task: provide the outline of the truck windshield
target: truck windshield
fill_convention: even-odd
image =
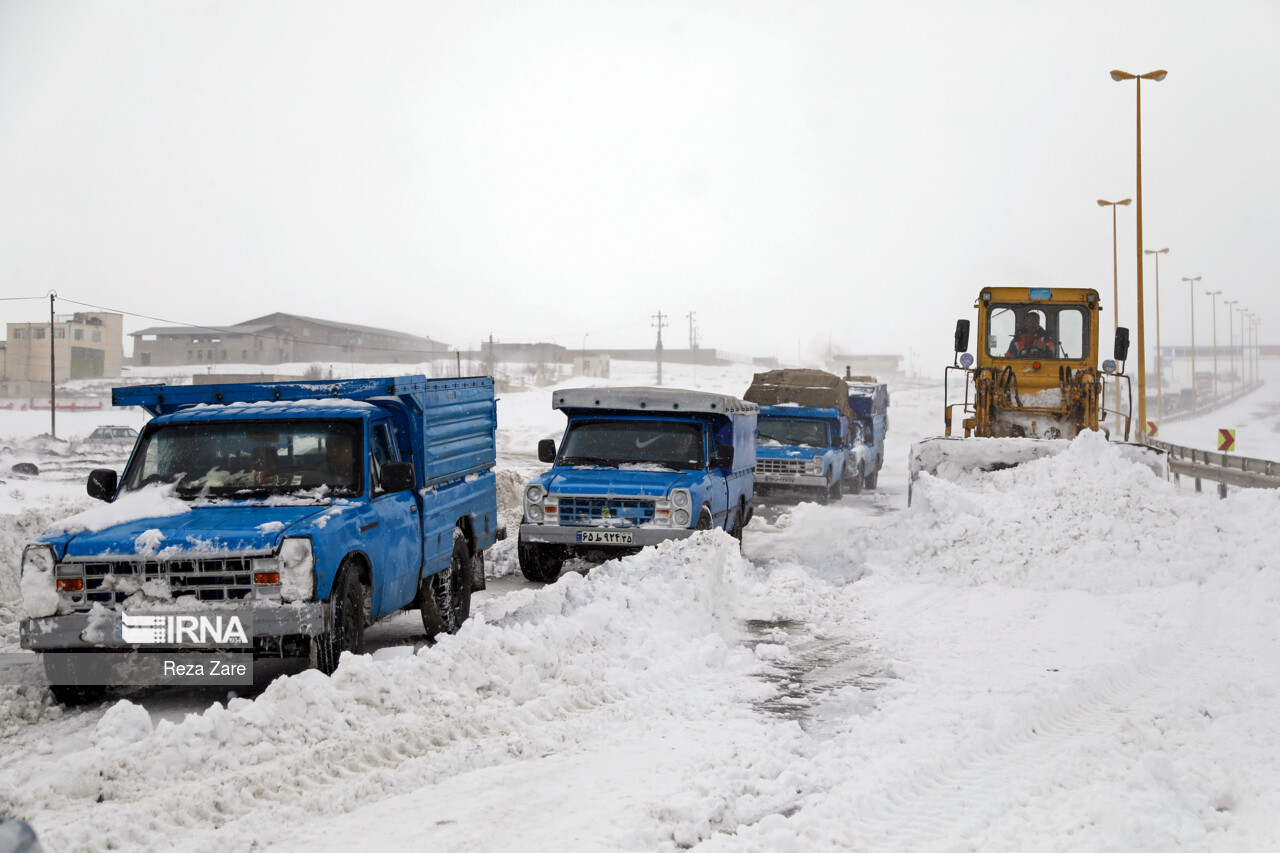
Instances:
[[[560,465],[599,465],[615,467],[630,464],[654,465],[674,469],[704,469],[702,431],[701,424],[650,420],[620,421],[588,421],[571,423],[560,456]]]
[[[822,421],[801,419],[763,418],[758,421],[758,444],[766,446],[770,444],[815,447],[827,447],[831,446],[829,425]]]
[[[279,421],[275,422],[213,421],[166,424],[145,432],[124,479],[124,491],[133,491],[155,482],[175,483],[178,496],[249,497],[308,491],[332,496],[354,496],[362,493],[363,471],[362,431],[359,422],[335,421]]]

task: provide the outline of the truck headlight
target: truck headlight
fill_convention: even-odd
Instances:
[[[538,522],[543,520],[544,516],[543,508],[537,504],[529,504],[526,511],[528,517],[531,521]]]
[[[283,601],[299,601],[308,600],[314,597],[314,556],[311,539],[304,537],[285,538],[279,551],[280,593]]]
[[[22,596],[23,611],[31,618],[55,615],[59,599],[55,578],[56,556],[52,547],[46,544],[31,544],[23,550],[20,587]]]
[[[527,487],[525,491],[525,498],[527,502],[531,504],[540,502],[545,494],[545,489],[539,485],[534,484]]]
[[[670,498],[672,505],[678,509],[688,509],[691,504],[691,496],[689,490],[677,489],[671,492]],[[686,519],[688,514],[686,511]]]
[[[807,473],[811,474],[822,475],[825,469],[823,456],[814,456],[809,462],[807,466]]]
[[[671,517],[673,526],[683,528],[688,527],[690,520],[690,515],[687,509],[678,509],[673,512]]]

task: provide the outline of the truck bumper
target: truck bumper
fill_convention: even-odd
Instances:
[[[20,620],[20,644],[22,648],[37,651],[50,651],[71,649],[133,649],[137,646],[125,642],[119,635],[119,620],[108,617],[108,624],[114,623],[115,630],[104,631],[103,616],[95,616],[92,633],[93,639],[87,639],[91,626],[89,613],[74,613],[61,615]],[[323,602],[304,602],[273,607],[252,607],[252,633],[253,637],[314,636],[325,633],[327,629],[328,609]]]
[[[756,474],[756,485],[769,485],[795,487],[819,488],[824,489],[829,486],[824,475],[799,474]]]
[[[522,523],[519,532],[519,542],[578,546],[591,549],[634,548],[656,545],[669,540],[690,538],[696,530],[688,528],[611,528],[547,525]],[[631,542],[581,542],[577,534],[584,533],[619,533],[631,535]]]

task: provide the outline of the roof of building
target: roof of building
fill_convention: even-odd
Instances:
[[[250,323],[266,321],[276,318],[290,318],[325,327],[346,331],[357,332],[407,340],[417,343],[425,342],[440,343],[430,338],[388,329],[358,325],[282,312],[275,312],[245,322]]]
[[[237,325],[220,327],[206,326],[187,326],[149,327],[129,334],[135,337],[146,335],[190,337],[190,336],[216,334],[225,335],[254,335],[270,331],[281,332],[288,331],[277,326],[265,325]]]

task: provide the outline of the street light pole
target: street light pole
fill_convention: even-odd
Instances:
[[[1241,383],[1243,392],[1245,385],[1245,360],[1244,331],[1244,317],[1248,309],[1241,308],[1236,309],[1239,314],[1241,333],[1240,350],[1241,348]]]
[[[1193,396],[1192,399],[1193,405],[1192,410],[1194,414],[1197,407],[1197,393],[1196,386],[1197,382],[1195,360],[1196,351],[1194,333],[1194,290],[1196,282],[1201,280],[1200,276],[1190,278],[1186,277],[1182,277],[1183,281],[1189,283],[1190,287],[1191,309],[1190,317],[1191,337],[1191,380]]]
[[[1231,320],[1232,306],[1238,303],[1238,299],[1224,300],[1224,304],[1227,308],[1228,329],[1229,339],[1228,347],[1229,365],[1229,372],[1231,377],[1232,395],[1234,399],[1235,393],[1234,341],[1234,334]]]
[[[1213,311],[1212,315],[1213,329],[1213,379],[1214,409],[1218,404],[1218,394],[1217,389],[1218,379],[1216,337],[1216,296],[1222,294],[1221,290],[1215,291],[1206,291],[1206,295],[1210,295],[1212,298]]]
[[[1159,273],[1159,258],[1161,254],[1167,254],[1170,249],[1165,248],[1158,250],[1144,250],[1144,254],[1154,255],[1156,264],[1156,318],[1157,324],[1156,328],[1157,348],[1157,387],[1158,395],[1157,416],[1158,420],[1163,420],[1162,390],[1163,386],[1162,377],[1162,355],[1160,335]]]
[[[1135,79],[1137,95],[1136,104],[1136,203],[1137,311],[1137,345],[1141,355],[1138,366],[1139,426],[1139,440],[1145,439],[1146,430],[1145,346],[1144,337],[1143,262],[1142,172],[1141,167],[1141,106],[1140,85],[1142,80],[1162,81],[1167,75],[1167,71],[1159,70],[1137,75],[1113,69],[1110,73],[1113,80],[1119,81]]]
[[[1100,207],[1111,206],[1113,214],[1113,338],[1118,327],[1119,315],[1118,284],[1118,255],[1116,206],[1129,206],[1133,199],[1124,199],[1115,203],[1100,199],[1096,201]],[[1115,416],[1114,427],[1118,435],[1120,428],[1120,385],[1118,380],[1115,384]]]

